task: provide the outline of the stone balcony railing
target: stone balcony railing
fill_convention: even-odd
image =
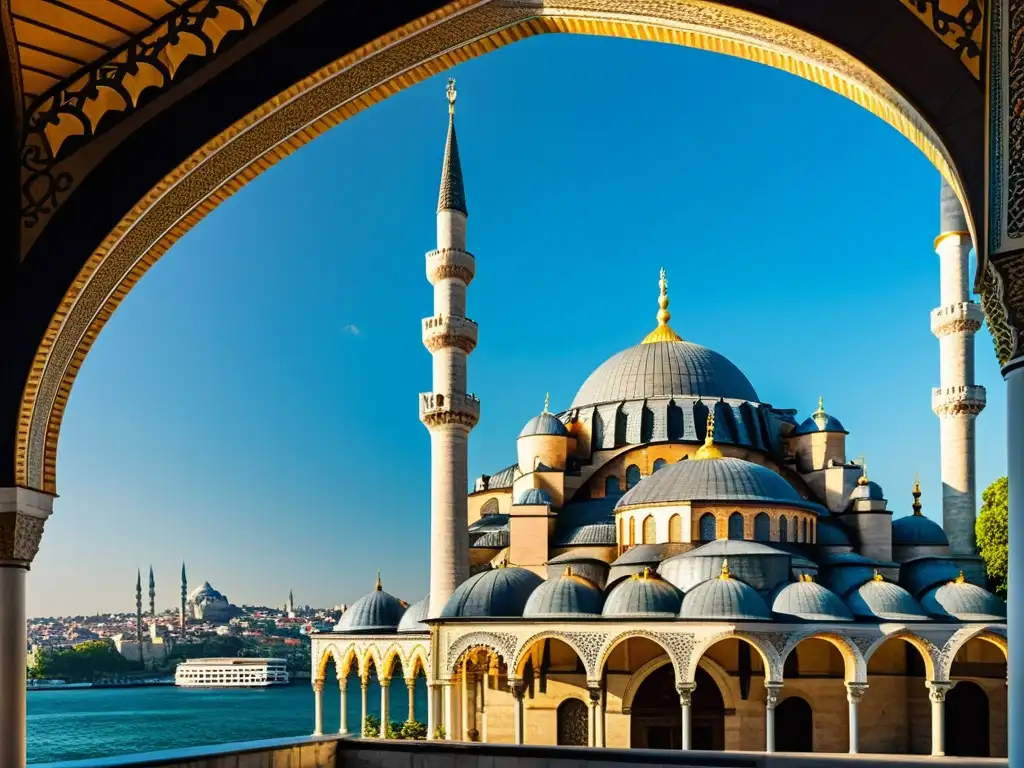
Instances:
[[[428,280],[432,285],[443,279],[450,278],[458,278],[468,285],[475,275],[475,258],[468,252],[458,249],[443,248],[426,253],[426,275]]]
[[[480,400],[474,395],[425,392],[419,394],[419,418],[428,428],[436,425],[456,423],[473,428],[479,420],[480,408]]]
[[[933,309],[930,315],[932,333],[936,336],[962,332],[973,333],[980,329],[984,321],[984,312],[979,304],[972,302],[960,302]]]
[[[932,389],[932,409],[938,416],[951,415],[976,415],[982,411],[986,404],[986,392],[984,386],[968,385]]]
[[[474,321],[464,317],[452,315],[438,315],[428,318],[424,318],[422,322],[422,338],[424,346],[432,352],[442,348],[453,347],[457,348],[468,354],[475,348],[478,338],[478,324]]]

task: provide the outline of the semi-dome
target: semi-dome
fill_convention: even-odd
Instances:
[[[945,584],[935,587],[924,594],[921,599],[921,605],[928,614],[939,619],[979,622],[1004,622],[1007,614],[1007,605],[999,597],[978,586],[964,581],[961,573],[958,578]]]
[[[536,488],[530,488],[522,491],[517,497],[515,503],[517,505],[552,505],[552,499],[548,492],[542,489]]]
[[[528,421],[519,434],[519,438],[534,436],[558,436],[567,437],[569,433],[565,425],[554,415],[548,412],[546,403],[544,412],[534,417]]]
[[[683,593],[670,583],[660,578],[646,566],[643,571],[618,582],[607,595],[602,612],[604,618],[675,618],[682,604]]]
[[[508,547],[510,543],[510,533],[507,527],[504,529],[487,531],[477,536],[472,541],[471,548],[499,549]]]
[[[785,585],[776,592],[772,602],[772,612],[785,620],[824,621],[852,621],[852,613],[837,595],[809,578],[804,578],[799,581]]]
[[[379,575],[375,590],[355,601],[343,615],[335,627],[335,632],[348,633],[386,633],[395,632],[408,607],[397,598],[383,591]]]
[[[571,566],[567,566],[563,574],[548,580],[535,589],[528,599],[522,616],[528,619],[564,617],[600,616],[605,594],[592,582],[574,573]]]
[[[855,617],[861,619],[896,621],[918,621],[927,619],[919,603],[903,588],[876,575],[874,579],[868,581],[850,593],[846,598],[846,603]]]
[[[818,511],[819,506],[803,499],[785,479],[767,467],[736,458],[725,457],[714,459],[681,461],[667,466],[645,478],[622,496],[616,505],[616,509],[659,504],[693,501],[710,502],[737,502],[795,506]]]
[[[429,607],[429,594],[427,597],[409,607],[403,615],[398,625],[397,632],[404,633],[429,632],[429,626],[422,622],[427,618]]]
[[[949,546],[948,538],[940,525],[931,519],[919,514],[912,514],[892,520],[892,545],[897,546]]]
[[[615,527],[613,523],[590,523],[557,530],[552,545],[558,547],[581,546],[611,546],[617,543]]]
[[[742,581],[731,577],[727,563],[723,563],[720,575],[702,582],[685,594],[679,614],[679,618],[697,620],[729,620],[733,621],[770,620],[771,616],[769,609],[757,591]]]
[[[530,594],[544,581],[535,572],[519,567],[501,567],[481,572],[472,576],[457,588],[442,610],[440,618],[460,618],[521,617]]]

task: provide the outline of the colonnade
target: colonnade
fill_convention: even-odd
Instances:
[[[323,702],[324,678],[312,681],[314,696],[314,736],[323,735]],[[378,680],[381,693],[380,709],[381,713],[380,737],[385,738],[387,726],[390,721],[390,691],[391,677]],[[338,677],[340,710],[338,735],[349,735],[347,711],[348,699],[348,677]],[[368,712],[368,699],[369,677],[360,677],[361,710],[359,735],[365,734]],[[408,716],[406,722],[414,722],[416,718],[415,689],[417,677],[404,678],[408,694]],[[432,723],[428,723],[428,735],[433,733]]]

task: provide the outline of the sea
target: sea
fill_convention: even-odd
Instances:
[[[314,727],[314,695],[309,682],[258,689],[189,689],[168,685],[113,688],[31,691],[27,695],[27,757],[29,764],[120,755],[260,739],[310,735]],[[323,721],[325,734],[339,730],[340,699],[337,685],[326,684],[323,694]],[[404,722],[408,715],[407,688],[397,679],[390,689],[390,720]],[[361,714],[361,692],[354,679],[348,687],[348,729],[358,731]],[[424,677],[418,679],[415,694],[416,720],[426,721],[427,690]],[[372,679],[368,691],[368,712],[380,715],[380,689]]]

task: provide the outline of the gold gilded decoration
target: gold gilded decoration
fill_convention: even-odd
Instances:
[[[127,293],[172,244],[221,203],[263,171],[336,124],[407,87],[459,63],[534,35],[548,33],[590,34],[665,42],[733,56],[780,69],[821,85],[865,107],[900,132],[927,156],[963,200],[963,191],[940,139],[900,93],[849,54],[807,33],[753,13],[693,0],[575,0],[572,10],[545,7],[539,3],[481,3],[459,0],[366,44],[287,89],[216,136],[157,184],[120,222],[86,262],[62,300],[41,341],[26,383],[19,413],[15,462],[17,484],[55,493],[57,441],[71,386],[95,338]]]
[[[642,571],[631,576],[631,580],[648,580],[657,578],[657,574],[648,566],[644,566]]]
[[[727,559],[723,559],[719,576],[719,579],[726,580],[731,578],[731,574],[729,568]]]
[[[715,428],[713,405],[709,410],[707,420],[705,442],[693,455],[693,460],[712,459],[722,458],[723,454],[719,448],[714,444],[714,434]]]
[[[29,515],[21,514],[15,511],[0,513],[0,561],[13,561],[27,565],[32,562],[38,551],[46,519]]]
[[[915,484],[912,493],[913,501],[912,508],[914,516],[921,516],[922,512],[922,506],[920,501],[921,491],[919,479],[919,475],[915,472]]]
[[[567,565],[564,571],[564,576],[567,577],[571,577],[573,576],[572,569],[571,565]]]
[[[965,580],[964,571],[960,570],[957,577],[954,579],[953,583],[958,584],[964,584]]]
[[[873,578],[872,576],[872,581],[877,582],[883,582],[884,578],[880,572],[876,569],[874,569]]]
[[[902,0],[903,4],[932,29],[935,35],[956,53],[964,65],[976,79],[980,78],[981,55],[984,47],[984,15],[985,7],[984,0]]]
[[[657,314],[658,326],[642,340],[642,344],[671,341],[682,341],[681,337],[668,326],[671,315],[668,310],[669,300],[667,293],[667,286],[666,271],[663,267],[660,271],[659,287],[660,291],[659,298],[659,310]]]
[[[382,591],[381,573],[379,568],[377,571],[377,577],[375,587],[375,591]]]

